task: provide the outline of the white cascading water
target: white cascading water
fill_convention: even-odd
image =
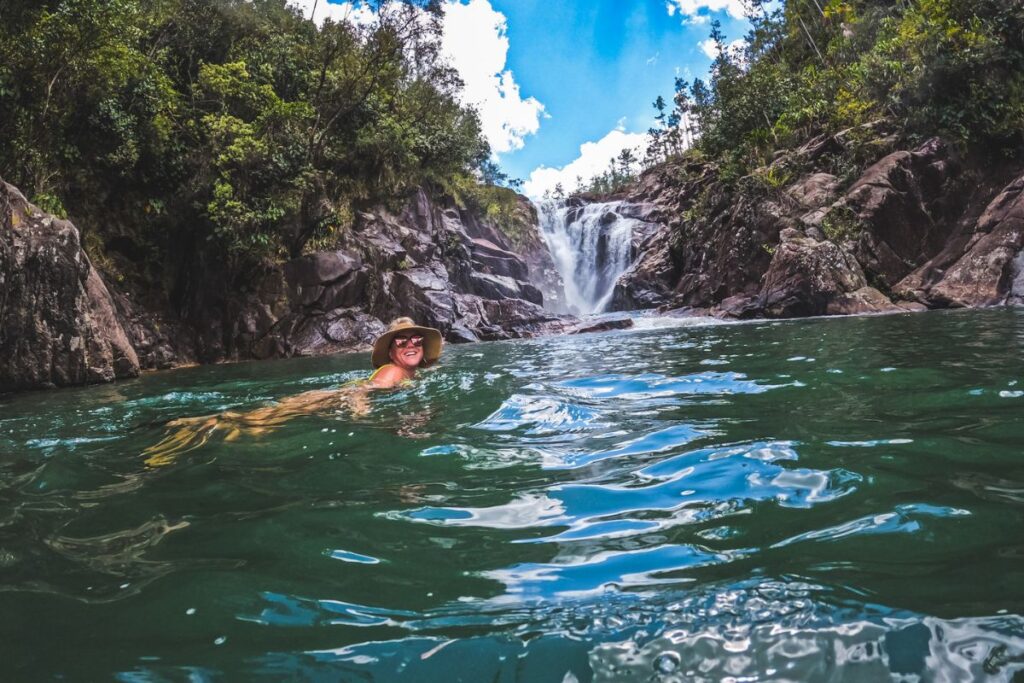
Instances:
[[[537,203],[538,215],[541,232],[564,283],[566,304],[569,312],[580,314],[601,312],[610,302],[616,280],[630,266],[632,233],[639,220],[621,215],[620,210],[623,203],[619,201],[589,204],[582,206],[566,206],[564,201],[545,200]]]

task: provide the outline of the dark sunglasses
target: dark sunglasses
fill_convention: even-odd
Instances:
[[[404,348],[408,345],[415,347],[422,347],[424,339],[423,336],[410,336],[408,337],[394,337],[393,340],[394,345],[399,348]]]

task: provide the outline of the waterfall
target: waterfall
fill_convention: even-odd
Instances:
[[[571,203],[553,200],[545,200],[537,204],[541,232],[564,283],[566,304],[571,312],[583,314],[603,311],[610,301],[616,280],[630,265],[633,229],[640,221],[622,214],[623,202],[619,201],[589,204]]]

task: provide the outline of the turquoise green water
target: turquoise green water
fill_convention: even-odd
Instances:
[[[366,358],[349,356],[186,369],[101,387],[0,398],[0,680],[414,680],[418,681],[763,680],[1022,680],[1024,664],[1024,310],[992,311],[652,329],[455,347],[412,389],[374,396],[371,413],[356,419],[344,412],[300,417],[267,436],[212,441],[160,468],[146,468],[140,452],[163,438],[167,420],[262,405],[274,399],[365,375]]]

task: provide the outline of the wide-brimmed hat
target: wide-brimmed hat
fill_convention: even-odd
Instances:
[[[401,317],[392,321],[387,331],[378,337],[374,343],[371,359],[373,367],[377,368],[390,362],[389,350],[393,338],[400,333],[410,336],[418,334],[423,336],[424,356],[420,366],[428,367],[436,362],[441,355],[443,344],[441,333],[437,329],[416,325],[412,319],[407,317]]]

